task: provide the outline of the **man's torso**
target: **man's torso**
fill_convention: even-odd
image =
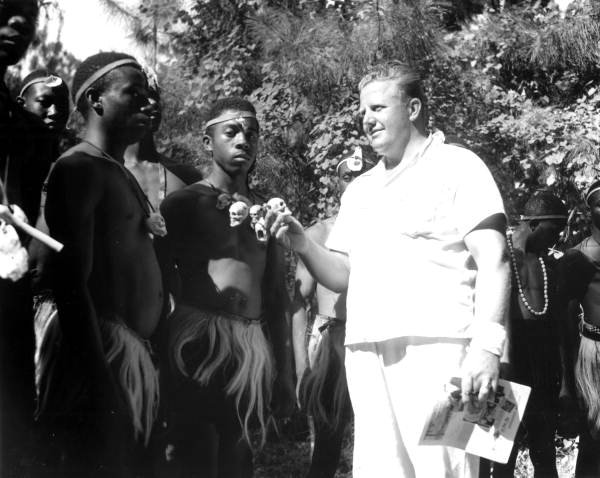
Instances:
[[[163,302],[162,280],[158,263],[146,224],[146,216],[142,198],[136,191],[133,177],[128,179],[122,167],[103,158],[79,152],[70,151],[58,161],[63,163],[63,174],[68,178],[69,168],[78,167],[83,163],[88,172],[94,179],[94,187],[100,188],[100,198],[93,210],[93,229],[92,260],[88,283],[88,288],[98,317],[107,320],[121,320],[143,337],[150,337],[158,322]],[[61,211],[50,211],[51,191],[48,192],[48,212],[55,215]],[[49,219],[49,225],[52,233],[52,226]]]
[[[204,184],[197,183],[174,193],[165,200],[161,209],[166,218],[169,240],[182,284],[182,301],[190,305],[239,314],[251,318],[260,317],[262,310],[262,284],[266,266],[267,246],[259,241],[250,225],[250,218],[246,218],[238,227],[230,227],[228,207],[217,208],[217,200],[220,194]]]

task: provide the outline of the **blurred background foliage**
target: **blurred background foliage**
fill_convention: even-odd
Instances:
[[[431,129],[443,130],[448,140],[473,149],[488,164],[500,186],[508,212],[515,218],[528,195],[541,188],[557,192],[571,207],[578,207],[575,231],[581,235],[584,210],[580,194],[600,170],[598,152],[600,129],[597,107],[600,102],[600,2],[591,0],[268,0],[144,0],[132,8],[116,0],[97,0],[115,15],[127,20],[132,36],[148,52],[144,60],[157,71],[163,91],[164,121],[157,141],[163,153],[206,170],[211,164],[201,145],[202,128],[208,105],[222,95],[241,95],[249,98],[259,110],[262,136],[261,152],[251,184],[269,194],[283,197],[306,224],[335,213],[338,197],[333,176],[336,164],[359,144],[365,155],[377,160],[363,138],[358,114],[357,82],[368,66],[379,61],[397,59],[411,63],[422,72],[428,91]],[[62,49],[60,38],[46,39],[43,31],[28,61],[49,64],[69,78],[78,61]],[[58,0],[43,0],[42,15],[61,15]]]

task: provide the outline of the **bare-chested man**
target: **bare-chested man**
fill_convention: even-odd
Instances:
[[[172,415],[171,452],[183,476],[252,477],[252,462],[250,428],[255,422],[260,425],[264,437],[271,408],[272,391],[280,397],[279,408],[289,408],[293,403],[290,338],[286,315],[289,299],[285,285],[282,248],[273,240],[264,240],[249,217],[238,216],[236,223],[229,209],[235,203],[243,209],[263,202],[247,187],[247,175],[257,156],[259,128],[254,107],[247,101],[237,98],[225,98],[216,102],[209,113],[203,141],[213,160],[212,172],[205,179],[170,195],[161,206],[169,234],[159,242],[162,260],[173,273],[169,282],[171,291],[175,292],[176,309],[169,319],[169,355],[172,365],[169,389],[169,405]]]
[[[46,166],[40,159],[30,138],[31,126],[18,105],[11,99],[4,78],[8,66],[15,64],[23,57],[34,36],[38,11],[37,0],[5,0],[0,3],[0,179],[3,185],[0,192],[0,235],[4,235],[11,226],[7,226],[11,213],[8,204],[19,206],[27,215],[30,222],[34,222],[39,204],[39,194],[36,189],[41,189],[43,178],[47,171]],[[34,347],[32,301],[29,277],[25,276],[15,281],[8,277],[0,278],[0,477],[24,477],[24,462],[30,461],[30,449],[35,399],[33,360]],[[26,238],[21,237],[24,246]]]
[[[150,106],[148,110],[151,120],[151,127],[144,137],[137,143],[130,145],[125,152],[125,165],[134,175],[149,198],[155,208],[168,195],[173,192],[202,179],[202,174],[191,164],[182,163],[167,157],[159,153],[156,148],[154,136],[158,131],[162,120],[162,105],[158,81],[152,71],[147,71],[149,86],[149,98]],[[163,191],[158,190],[163,182]]]
[[[295,278],[295,286],[296,290],[292,317],[298,397],[301,405],[313,420],[315,433],[311,464],[307,477],[312,478],[334,477],[340,456],[344,431],[352,412],[347,387],[344,365],[344,345],[346,310],[346,293],[334,292],[317,283],[302,261],[298,261]],[[341,161],[336,168],[339,193],[343,194],[349,184],[359,175],[367,169],[366,163],[352,156]],[[335,222],[336,215],[307,228],[307,235],[318,244],[324,245]],[[307,346],[306,339],[309,312],[314,318]]]
[[[591,185],[586,194],[585,199],[590,211],[591,223],[591,234],[574,247],[566,252],[560,263],[560,275],[559,292],[564,300],[562,315],[565,325],[565,335],[573,349],[570,358],[575,359],[574,372],[574,379],[569,391],[572,398],[578,400],[582,410],[582,416],[579,439],[579,448],[576,469],[576,477],[600,477],[600,440],[598,436],[600,429],[600,379],[598,373],[600,369],[600,180]],[[582,311],[576,319],[566,311],[568,300]]]
[[[123,154],[127,145],[139,140],[149,127],[147,82],[140,66],[132,56],[108,51],[91,56],[79,66],[73,82],[74,102],[86,121],[86,131],[82,142],[68,151],[56,162],[48,182],[46,217],[51,234],[64,243],[64,250],[58,255],[54,286],[61,334],[55,355],[42,376],[40,419],[56,442],[61,459],[59,473],[79,473],[85,476],[121,476],[138,467],[135,460],[150,434],[158,403],[158,379],[149,347],[149,340],[158,324],[164,304],[162,280],[150,233],[162,234],[151,220],[147,202],[134,178],[124,167]]]
[[[559,395],[563,379],[562,356],[557,301],[557,259],[547,253],[558,242],[560,234],[565,227],[568,214],[566,207],[559,198],[548,192],[537,192],[526,202],[518,227],[507,238],[513,270],[513,283],[508,324],[508,352],[509,366],[505,378],[531,387],[531,393],[520,430],[519,436],[526,441],[536,477],[549,478],[558,476],[556,466],[555,436],[559,410]],[[497,478],[514,476],[514,470],[519,447],[514,446],[507,465],[494,463],[493,476]]]

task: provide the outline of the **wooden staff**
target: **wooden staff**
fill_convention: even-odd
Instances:
[[[12,213],[7,222],[17,227],[27,234],[36,239],[48,247],[57,252],[59,252],[63,249],[64,245],[43,232],[28,224]],[[0,178],[0,193],[3,199],[1,203],[9,208],[7,195],[2,181]]]

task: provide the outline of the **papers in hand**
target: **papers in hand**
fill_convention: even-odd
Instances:
[[[425,423],[418,445],[437,445],[454,447],[464,450],[468,453],[476,455],[501,463],[507,462],[531,391],[530,387],[501,379],[495,394],[489,397],[485,406],[480,409],[470,405],[463,405],[461,400],[460,379],[454,377],[446,386],[445,393],[434,407]]]

